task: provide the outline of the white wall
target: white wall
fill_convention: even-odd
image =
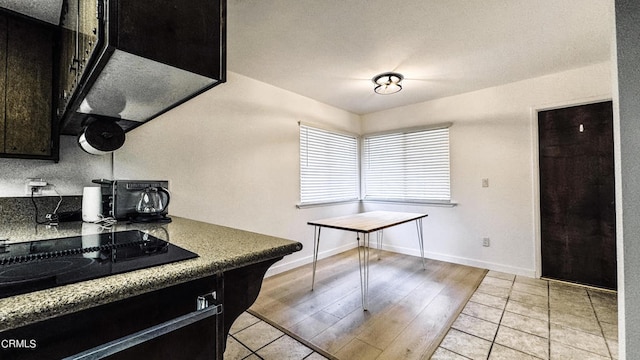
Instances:
[[[360,117],[315,101],[234,73],[228,73],[228,82],[201,95],[128,134],[126,144],[115,154],[115,178],[129,179],[142,178],[169,179],[172,193],[171,214],[286,238],[302,242],[305,248],[300,252],[286,258],[271,271],[276,272],[311,261],[313,229],[305,223],[314,219],[358,212],[362,209],[356,204],[296,209],[299,195],[298,160],[298,121],[310,122],[358,133],[367,133],[451,121],[452,197],[459,205],[451,208],[426,206],[365,203],[364,210],[386,209],[430,213],[425,223],[426,255],[439,259],[535,277],[537,248],[536,201],[537,172],[536,167],[535,109],[611,98],[610,64],[609,62],[460,95],[375,113]],[[385,231],[385,247],[391,250],[418,255],[415,226],[409,224]],[[353,236],[335,231],[325,231],[321,250],[325,256],[354,246]],[[481,244],[482,237],[491,237],[491,246],[485,249]],[[481,178],[489,178],[490,188],[481,188]]]
[[[287,257],[271,269],[278,271],[309,262],[313,251],[313,228],[305,223],[310,220],[358,212],[360,204],[354,203],[343,205],[298,209],[294,206],[299,202],[299,143],[298,120],[359,133],[360,117],[307,98],[237,74],[229,72],[227,82],[193,99],[129,133],[124,147],[115,153],[115,179],[169,179],[172,196],[169,208],[170,214],[285,238],[302,242],[305,247],[302,251]],[[355,237],[336,231],[323,232],[321,252],[331,249],[339,251],[355,246]]]
[[[614,55],[615,62],[614,71],[614,126],[616,165],[616,199],[618,262],[618,317],[619,359],[636,359],[640,353],[640,273],[638,269],[640,265],[640,205],[640,158],[638,149],[640,144],[640,72],[638,65],[640,58],[640,3],[634,0],[615,0],[616,25]]]
[[[91,180],[99,178],[112,178],[111,156],[95,156],[84,152],[76,143],[76,138],[71,136],[62,136],[60,140],[60,161],[56,163],[52,161],[15,159],[0,159],[0,197],[21,197],[26,196],[25,189],[25,179],[30,178],[42,178],[51,184],[55,185],[55,189],[62,195],[81,195],[83,186],[92,186]],[[42,195],[55,196],[55,192],[50,188],[46,188]]]
[[[452,198],[459,205],[451,208],[410,205],[395,205],[376,203],[365,203],[364,210],[389,209],[403,211],[426,212],[430,216],[424,221],[425,237],[425,250],[430,257],[524,275],[535,276],[537,247],[535,213],[537,178],[537,157],[534,109],[611,98],[611,70],[609,62],[460,95],[370,114],[363,117],[362,126],[363,133],[446,122],[454,123],[450,129]],[[389,249],[416,255],[418,250],[414,226],[405,226],[386,230],[384,243]],[[482,247],[482,237],[491,237],[491,247]],[[481,188],[481,178],[488,178],[490,187]]]

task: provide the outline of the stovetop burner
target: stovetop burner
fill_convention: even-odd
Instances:
[[[27,242],[3,244],[0,253],[0,298],[120,273],[197,257],[198,255],[146,233],[136,230],[96,234]]]

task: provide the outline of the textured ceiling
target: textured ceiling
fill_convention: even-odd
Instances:
[[[228,20],[228,69],[232,71],[358,114],[363,114],[466,92],[575,68],[609,60],[613,26],[612,0],[227,0]],[[53,23],[57,22],[62,0],[0,0],[1,6]],[[404,75],[403,90],[397,94],[379,95],[374,93],[371,77],[386,71],[396,71]]]
[[[613,29],[612,0],[307,0],[228,0],[228,66],[229,70],[358,114],[363,114],[489,87],[571,69],[609,60]],[[374,94],[371,79],[374,75],[388,71],[401,72],[405,77],[402,91],[392,95]]]

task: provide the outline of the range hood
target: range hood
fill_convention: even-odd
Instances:
[[[61,134],[78,135],[93,122],[116,122],[125,131],[130,130],[226,80],[226,65],[225,28],[226,0],[90,0],[65,0],[61,23],[60,97],[58,106]]]

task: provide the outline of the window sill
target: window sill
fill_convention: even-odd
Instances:
[[[399,199],[378,199],[370,198],[368,199],[363,199],[362,202],[367,203],[388,203],[395,204],[418,205],[422,205],[438,207],[455,207],[459,203],[451,201],[427,200],[421,200]]]
[[[370,199],[361,200],[357,199],[337,201],[324,202],[318,203],[313,203],[297,204],[295,208],[301,209],[324,206],[331,206],[358,202],[361,203],[383,203],[394,204],[417,205],[421,205],[437,207],[454,207],[458,205],[458,203],[449,201],[425,200],[412,200],[406,199],[402,200],[400,199],[396,200],[390,199]]]
[[[316,207],[325,206],[342,205],[340,204],[356,203],[361,201],[358,199],[350,199],[352,200],[331,201],[327,202],[309,203],[304,203],[298,204],[297,203],[296,208],[300,209]]]

